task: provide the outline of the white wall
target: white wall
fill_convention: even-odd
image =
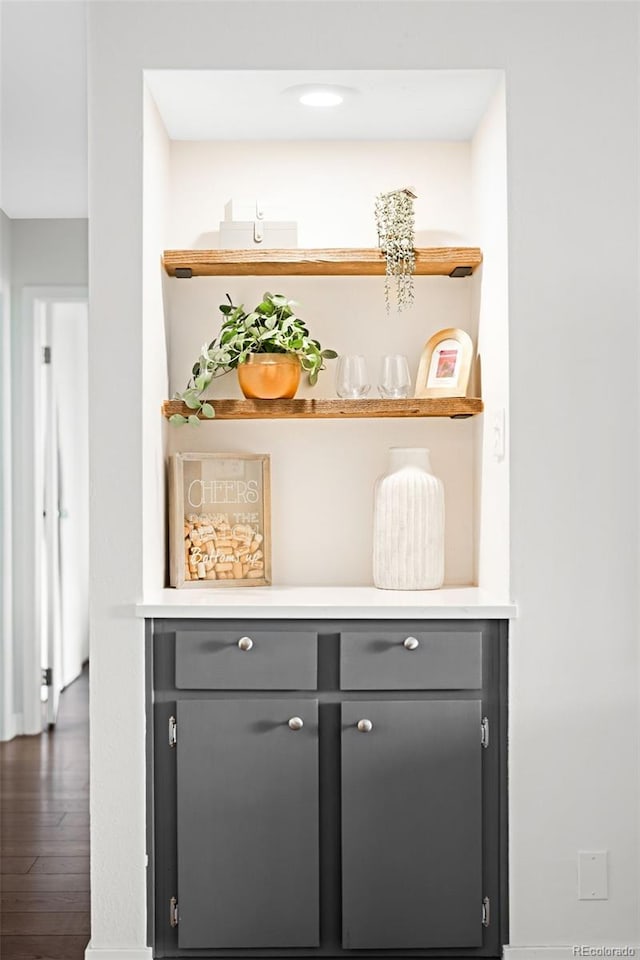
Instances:
[[[274,39],[286,33],[291,67],[504,67],[506,71],[508,149],[512,590],[521,612],[510,641],[510,943],[517,946],[638,942],[638,826],[637,553],[629,530],[637,530],[638,399],[635,388],[637,348],[637,121],[638,11],[634,4],[593,2],[576,3],[376,3],[362,16],[362,3],[193,4],[188,19],[180,3],[98,4],[89,4],[90,82],[90,195],[93,324],[91,405],[93,466],[92,641],[92,944],[99,948],[127,947],[145,956],[143,630],[130,611],[142,588],[142,387],[141,264],[142,68],[266,68],[279,66],[282,53]],[[576,850],[609,848],[611,868],[610,898],[601,902],[577,901]],[[616,352],[616,373],[603,383],[603,332],[629,349]],[[124,416],[113,414],[114,370],[119,371],[118,402]]]
[[[0,474],[0,663],[2,667],[2,675],[0,683],[0,740],[10,739],[15,734],[13,674],[12,560],[11,423],[11,282],[11,221],[0,209],[0,444],[1,469]]]
[[[144,633],[142,624],[132,616],[131,603],[142,595],[144,565],[142,432],[143,416],[143,326],[142,322],[143,206],[143,57],[138,49],[155,35],[153,20],[145,23],[144,4],[128,4],[114,11],[107,2],[88,8],[89,118],[89,214],[92,226],[88,239],[91,270],[89,355],[92,374],[90,389],[90,629],[91,655],[90,724],[92,855],[92,944],[100,948],[141,948],[145,942],[145,848]],[[118,66],[115,70],[114,50],[118,50]],[[113,748],[119,740],[126,750]]]
[[[12,250],[12,374],[14,395],[32,397],[34,392],[30,379],[35,361],[34,321],[32,316],[34,291],[46,289],[50,293],[53,289],[86,288],[88,280],[87,220],[11,220]],[[33,432],[32,407],[22,403],[16,409],[13,418],[12,459],[12,475],[13,487],[12,512],[15,519],[12,554],[12,563],[15,574],[13,586],[13,651],[14,709],[17,719],[16,733],[37,733],[41,727],[35,694],[40,688],[39,656],[29,657],[28,639],[35,635],[34,603],[29,588],[29,578],[32,567],[31,546],[32,538],[27,534],[35,520],[33,508]],[[23,692],[26,684],[27,690],[27,704]]]
[[[231,450],[272,454],[273,582],[286,584],[355,585],[371,583],[373,488],[375,478],[387,469],[389,446],[429,446],[434,471],[444,481],[446,501],[445,583],[472,584],[474,577],[473,534],[474,424],[435,420],[224,422],[198,428],[169,428],[169,452]],[[373,200],[379,192],[405,183],[413,185],[417,193],[415,226],[418,243],[472,243],[470,145],[466,142],[171,142],[171,212],[169,247],[219,247],[218,226],[229,198],[270,198],[292,208],[300,247],[376,247],[377,241]],[[265,289],[285,294],[299,302],[298,310],[322,345],[343,354],[363,353],[367,360],[372,396],[376,398],[382,356],[390,352],[407,355],[414,383],[421,351],[433,332],[451,325],[474,333],[471,281],[416,277],[413,309],[386,317],[383,278],[239,278],[169,280],[170,391],[183,390],[201,346],[218,334],[225,293],[249,307],[261,301]],[[298,396],[335,397],[335,363],[330,361],[314,389],[303,380]],[[215,397],[241,396],[235,372],[213,383],[210,393]],[[309,538],[300,531],[310,503],[316,516]]]
[[[0,164],[2,172],[2,207],[11,218],[87,217],[87,133],[86,4],[63,0],[24,3],[14,0],[4,0],[0,6],[0,110],[2,117],[0,144]]]
[[[16,219],[12,221],[13,262],[12,269],[12,283],[17,293],[24,286],[86,286],[88,281],[88,221],[84,219],[71,219]]]
[[[292,141],[220,141],[208,142],[172,141],[171,146],[171,214],[170,237],[173,248],[219,247],[219,221],[224,220],[224,204],[232,198],[272,200],[291,210],[291,218],[299,221],[298,241],[299,247],[369,247],[377,244],[373,199],[379,192],[413,184],[416,188],[415,223],[417,246],[471,243],[470,190],[470,151],[468,142],[380,141]]]
[[[168,396],[168,385],[164,295],[165,275],[159,268],[159,261],[167,239],[170,165],[170,144],[154,101],[145,84],[144,94],[143,225],[143,297],[142,312],[143,334],[143,458],[142,462],[144,495],[143,502],[143,574],[145,590],[165,586],[166,529],[165,474],[166,421],[157,416],[163,399]]]
[[[513,632],[510,672],[510,835],[512,943],[638,942],[638,828],[637,543],[638,491],[637,302],[638,36],[636,5],[581,4],[579,31],[575,30],[575,11],[553,5],[553,25],[533,13],[522,26],[530,53],[544,60],[544,69],[506,87],[508,107],[512,591],[522,614]],[[596,904],[576,900],[576,850],[610,850],[610,899]],[[603,377],[603,332],[630,347],[613,377]],[[532,104],[530,111],[518,109],[519,92]]]
[[[509,593],[509,563],[510,515],[508,430],[509,416],[509,358],[507,160],[507,138],[504,81],[493,96],[471,144],[472,189],[475,232],[483,252],[483,263],[472,279],[475,306],[473,312],[479,317],[477,346],[485,414],[476,420],[476,517],[477,583],[494,594]],[[496,434],[497,424],[504,425],[502,445]]]

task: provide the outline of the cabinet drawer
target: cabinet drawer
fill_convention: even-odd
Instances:
[[[177,689],[250,689],[298,690],[315,689],[317,685],[317,633],[297,630],[275,630],[271,631],[244,626],[229,630],[177,631],[175,649],[175,676]]]
[[[478,630],[460,628],[455,630],[421,632],[409,630],[405,632],[376,631],[346,632],[341,634],[340,676],[342,689],[349,690],[384,689],[395,690],[444,689],[476,689],[482,687],[482,632]]]

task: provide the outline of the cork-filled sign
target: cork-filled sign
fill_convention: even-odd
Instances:
[[[170,582],[173,587],[253,586],[269,585],[271,581],[270,502],[270,459],[268,455],[179,453],[169,457]]]

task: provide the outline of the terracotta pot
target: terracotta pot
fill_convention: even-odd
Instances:
[[[238,365],[237,370],[239,385],[245,397],[263,399],[293,398],[299,386],[301,371],[300,361],[296,354],[250,354],[245,362]]]

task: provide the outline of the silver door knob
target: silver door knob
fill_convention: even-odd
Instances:
[[[304,724],[302,718],[298,717],[293,717],[289,719],[288,724],[289,728],[294,731],[297,731],[303,728]]]
[[[405,639],[403,643],[404,648],[410,651],[416,650],[419,646],[419,641],[416,637],[410,636]]]
[[[253,642],[251,638],[246,636],[241,638],[238,642],[238,646],[240,650],[245,651],[250,651],[253,646]]]
[[[368,719],[364,718],[357,722],[357,727],[358,731],[363,732],[370,732],[373,728],[373,723]]]

